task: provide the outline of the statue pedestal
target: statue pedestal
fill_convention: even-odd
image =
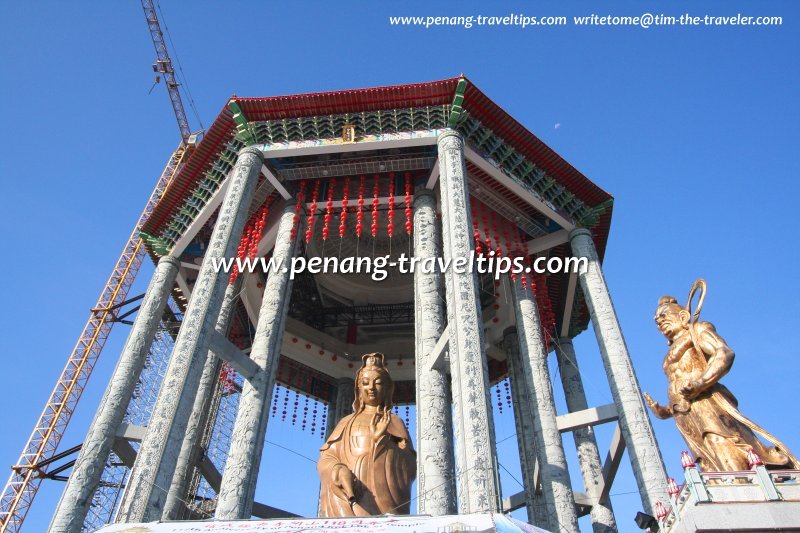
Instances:
[[[705,494],[698,495],[689,482],[682,487],[671,503],[672,507],[660,522],[662,531],[669,533],[685,533],[710,530],[717,531],[748,532],[778,530],[792,530],[800,524],[800,470],[770,471],[760,471],[756,466],[756,470],[735,472],[703,473],[699,474]],[[706,494],[711,501],[704,501]]]

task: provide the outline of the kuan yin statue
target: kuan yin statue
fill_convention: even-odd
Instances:
[[[322,448],[317,467],[321,479],[320,516],[327,517],[365,516],[384,514],[408,514],[410,510],[410,488],[416,476],[416,455],[407,429],[399,417],[391,413],[394,386],[384,362],[384,354],[372,353],[362,356],[362,366],[356,374],[353,413],[340,420]]]
[[[748,452],[753,449],[769,468],[798,469],[800,465],[796,457],[776,438],[740,412],[736,398],[720,381],[730,370],[734,360],[734,352],[717,332],[713,323],[698,321],[706,290],[706,283],[702,279],[696,281],[690,292],[687,306],[681,306],[671,295],[660,298],[654,319],[657,326],[667,340],[669,348],[662,366],[669,382],[667,405],[660,405],[645,392],[645,397],[653,414],[660,419],[673,418],[700,467],[706,471],[733,471],[749,469]],[[691,301],[698,288],[700,293],[697,309],[692,313]],[[759,436],[771,444],[767,445],[760,440]]]

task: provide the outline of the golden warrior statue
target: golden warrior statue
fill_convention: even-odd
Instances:
[[[780,441],[739,412],[736,397],[718,381],[729,372],[734,360],[734,352],[718,334],[713,324],[698,321],[706,290],[706,283],[702,279],[695,282],[690,292],[687,305],[683,308],[672,296],[664,296],[659,301],[655,316],[655,322],[668,341],[670,348],[663,362],[663,368],[669,382],[667,406],[658,405],[646,392],[645,397],[654,415],[661,419],[673,418],[696,460],[704,471],[738,471],[750,469],[746,453],[752,448],[769,468],[798,469],[800,463]],[[699,288],[700,292],[697,310],[692,313],[691,306],[693,297]],[[765,446],[756,434],[769,441],[774,446]]]
[[[320,516],[327,517],[364,516],[383,514],[409,514],[411,485],[416,476],[416,456],[407,429],[399,417],[391,413],[394,386],[384,362],[384,355],[379,352],[362,356],[363,363],[356,376],[355,387],[354,413],[345,417],[339,422],[322,448],[317,467],[321,479]]]

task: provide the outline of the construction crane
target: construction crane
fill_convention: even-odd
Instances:
[[[140,236],[141,228],[192,150],[197,136],[191,133],[172,65],[152,0],[141,0],[157,58],[153,68],[157,75],[163,75],[181,134],[181,143],[169,159],[146,205],[130,235],[95,305],[91,310],[86,324],[62,371],[50,396],[16,464],[11,467],[11,474],[0,498],[0,532],[15,532],[19,531],[43,479],[56,476],[48,475],[48,467],[68,453],[76,451],[79,447],[57,454],[58,446],[112,328],[122,318],[116,314],[122,306],[131,301],[126,299],[146,253],[145,243]]]

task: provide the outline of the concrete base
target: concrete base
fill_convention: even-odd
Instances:
[[[705,503],[685,507],[675,523],[667,531],[674,533],[716,532],[722,531],[739,532],[800,531],[800,501],[779,501],[781,502]]]

